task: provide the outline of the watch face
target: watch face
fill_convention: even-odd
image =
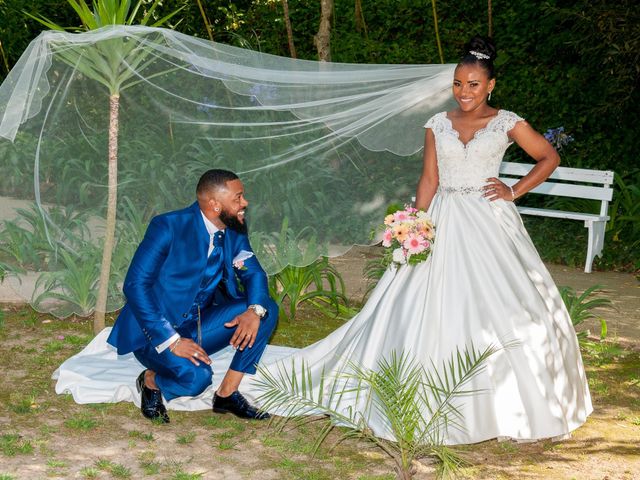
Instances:
[[[265,315],[266,313],[266,309],[260,305],[253,305],[252,307],[256,314],[261,317]]]

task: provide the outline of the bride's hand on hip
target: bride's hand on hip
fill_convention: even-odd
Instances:
[[[514,193],[512,188],[508,186],[496,177],[492,177],[487,179],[488,184],[483,187],[484,192],[483,196],[487,198],[490,201],[494,201],[498,199],[502,199],[506,201],[514,201]]]

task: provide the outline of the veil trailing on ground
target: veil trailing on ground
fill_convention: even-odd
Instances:
[[[206,41],[169,30],[137,26],[114,26],[86,33],[45,32],[35,38],[0,88],[0,273],[37,308],[63,315],[93,310],[105,236],[108,190],[108,159],[117,157],[117,220],[111,270],[108,310],[122,306],[120,286],[133,253],[152,215],[192,204],[197,180],[205,170],[218,167],[235,171],[243,179],[250,204],[247,215],[254,248],[267,271],[273,274],[288,265],[306,265],[322,255],[340,255],[354,245],[371,243],[370,231],[381,221],[388,203],[410,200],[420,173],[424,121],[435,112],[447,108],[454,65],[367,65],[324,63],[284,58]],[[110,130],[118,145],[108,142]]]

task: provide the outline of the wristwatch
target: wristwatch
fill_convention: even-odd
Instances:
[[[260,318],[262,318],[266,315],[267,311],[264,307],[258,304],[252,304],[254,305],[249,305],[248,308],[249,309],[253,310]]]

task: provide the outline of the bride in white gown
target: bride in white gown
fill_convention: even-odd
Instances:
[[[576,334],[558,291],[528,236],[513,201],[544,181],[558,164],[559,157],[551,145],[516,114],[488,106],[487,99],[495,85],[493,66],[495,47],[481,39],[473,39],[454,74],[453,93],[459,108],[434,115],[426,124],[424,167],[417,189],[416,207],[427,211],[438,229],[431,257],[419,265],[387,269],[364,307],[353,319],[321,341],[301,350],[267,347],[259,367],[273,375],[304,363],[317,390],[323,373],[328,378],[342,371],[349,362],[374,370],[380,360],[404,353],[429,368],[451,358],[451,354],[472,344],[480,352],[490,346],[503,347],[487,359],[486,366],[465,388],[478,391],[461,399],[459,426],[443,432],[446,444],[467,444],[498,437],[529,440],[564,436],[584,423],[592,407]],[[105,346],[106,329],[84,351],[68,360],[58,371],[57,393],[70,392],[79,403],[128,400],[139,403],[133,380],[142,368],[132,357],[125,361]],[[538,164],[511,189],[497,179],[502,157],[510,143],[517,142]],[[210,409],[211,389],[196,397],[180,397],[169,402],[168,409]],[[367,423],[376,435],[393,439],[388,419],[376,409],[369,409]],[[260,388],[261,372],[253,378],[245,378],[239,389],[255,399],[265,393]],[[230,347],[212,358],[215,371],[225,371],[234,351]],[[361,400],[342,398],[345,411],[366,413]]]
[[[451,428],[444,434],[446,444],[467,444],[498,437],[529,440],[564,436],[584,423],[592,407],[576,334],[556,286],[542,262],[525,229],[513,201],[545,180],[558,164],[559,156],[550,144],[515,113],[490,107],[486,101],[495,85],[492,63],[496,49],[482,38],[473,39],[455,72],[452,91],[460,108],[434,115],[426,124],[424,170],[417,189],[416,208],[427,210],[436,225],[437,235],[431,256],[421,264],[387,269],[364,307],[354,318],[326,338],[279,361],[270,363],[267,351],[260,367],[273,375],[304,363],[317,388],[323,371],[326,378],[343,370],[347,361],[373,370],[380,359],[404,352],[427,367],[442,364],[453,352],[472,343],[476,349],[510,344],[489,357],[485,368],[469,386],[480,391],[461,400],[461,428]],[[511,189],[496,178],[506,148],[515,141],[538,163],[534,169]],[[392,438],[387,419],[375,409],[368,414],[367,422],[376,435]],[[247,379],[240,388],[253,396],[261,395],[254,379]],[[342,399],[343,408],[364,408],[358,402]]]

